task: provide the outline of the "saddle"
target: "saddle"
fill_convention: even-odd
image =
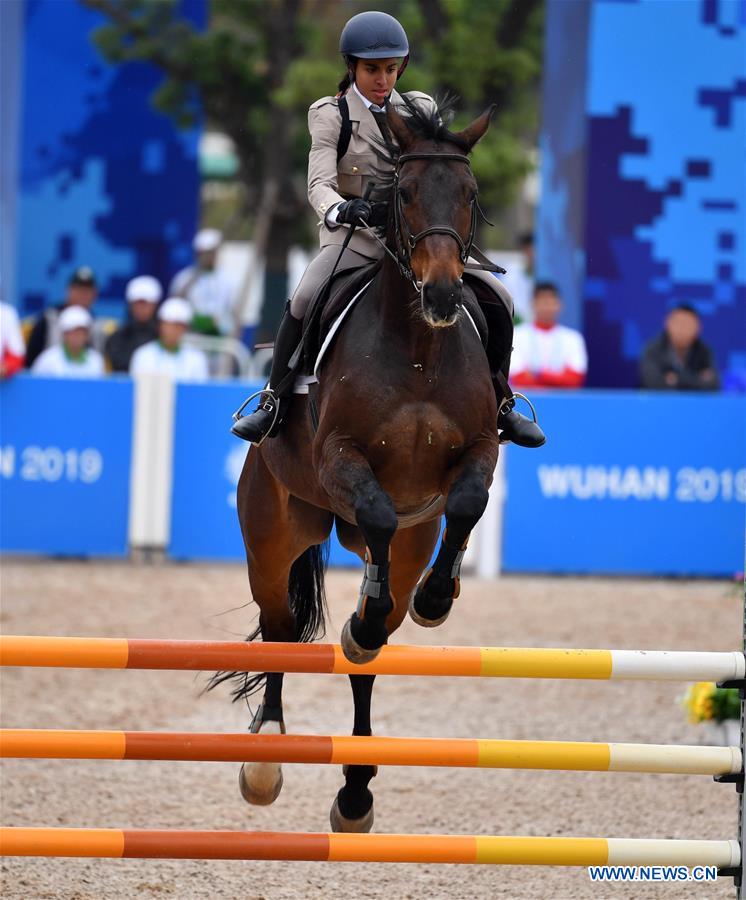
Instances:
[[[382,260],[374,260],[366,266],[339,270],[335,272],[331,280],[327,279],[320,284],[313,296],[304,320],[297,370],[299,374],[312,375],[319,352],[332,325],[353,297],[371,282],[382,266]]]
[[[356,304],[366,292],[382,266],[382,260],[373,260],[368,266],[342,269],[320,284],[313,296],[304,320],[301,340],[289,363],[289,371],[281,385],[292,380],[295,393],[307,393],[315,381],[322,359],[333,339]],[[489,333],[487,318],[480,305],[486,301],[495,306],[495,301],[478,281],[470,279],[465,274],[463,290],[463,309],[484,346],[487,350]]]

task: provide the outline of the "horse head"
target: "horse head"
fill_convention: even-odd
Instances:
[[[447,327],[456,323],[462,300],[462,277],[474,237],[477,220],[477,182],[472,172],[468,155],[488,129],[494,106],[489,108],[462,131],[452,132],[445,127],[437,114],[424,113],[410,101],[408,115],[401,115],[392,108],[388,110],[388,123],[400,147],[393,187],[393,233],[388,236],[395,246],[401,270],[419,285],[423,319],[432,327]]]

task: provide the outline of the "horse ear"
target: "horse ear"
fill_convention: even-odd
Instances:
[[[497,107],[496,104],[491,104],[482,114],[463,130],[454,134],[468,145],[470,151],[487,131],[492,117]]]
[[[396,139],[402,153],[405,153],[411,145],[414,139],[414,135],[405,123],[403,118],[395,109],[392,105],[387,105],[387,122],[392,133]]]

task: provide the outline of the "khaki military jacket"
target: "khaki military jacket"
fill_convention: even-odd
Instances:
[[[341,118],[336,97],[323,97],[311,105],[308,115],[308,125],[312,140],[308,169],[308,196],[310,204],[319,217],[320,246],[341,245],[348,234],[349,226],[343,224],[332,228],[326,225],[326,214],[330,208],[346,199],[362,196],[370,179],[386,165],[372,149],[376,142],[381,142],[381,132],[375,119],[356,91],[351,88],[346,92],[352,132],[347,152],[337,164],[337,148],[341,127]],[[383,254],[382,248],[365,229],[357,228],[348,246],[352,250],[371,258],[380,258]],[[405,95],[428,110],[435,107],[434,99],[421,92],[411,91]],[[393,90],[389,100],[395,107],[403,105],[402,96]]]

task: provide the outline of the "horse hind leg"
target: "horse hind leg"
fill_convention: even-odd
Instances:
[[[330,813],[330,820],[332,831],[361,833],[371,831],[374,819],[374,805],[373,796],[368,786],[370,781],[377,773],[377,766],[367,765],[347,765],[342,768],[346,783],[338,793],[333,803]],[[370,717],[372,692],[375,676],[367,675],[349,675],[355,708],[353,735],[363,735],[368,736],[372,733]]]
[[[280,763],[263,762],[243,763],[239,772],[239,787],[243,798],[250,804],[263,806],[272,804],[280,794],[283,783],[282,769]],[[250,728],[251,734],[285,734],[285,727],[283,717],[281,696],[283,675],[279,673],[268,673],[264,699],[253,718]]]
[[[488,500],[489,471],[486,476],[483,468],[470,468],[463,469],[449,492],[445,509],[446,527],[437,556],[431,568],[425,573],[409,601],[409,615],[419,625],[425,627],[436,627],[448,618],[455,598],[460,594],[460,570],[470,534],[485,510]]]
[[[312,640],[323,627],[325,603],[324,594],[324,555],[320,546],[328,537],[333,521],[331,513],[309,505],[292,496],[272,475],[261,452],[248,453],[238,490],[239,517],[246,549],[251,594],[260,611],[260,631],[264,642],[295,642]],[[267,805],[275,801],[282,787],[282,771],[279,764],[268,762],[245,762],[239,773],[239,784],[242,796],[251,804]],[[282,705],[283,673],[268,673],[266,677],[263,701],[251,724],[251,733],[280,734],[284,732]]]

